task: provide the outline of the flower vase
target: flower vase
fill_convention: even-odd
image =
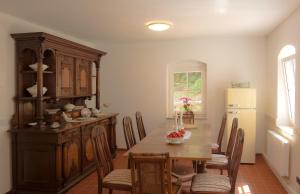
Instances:
[[[193,111],[187,111],[183,113],[183,123],[188,124],[194,124],[194,115]]]

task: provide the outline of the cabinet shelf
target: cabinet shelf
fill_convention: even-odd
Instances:
[[[62,96],[58,97],[50,96],[43,96],[44,101],[45,100],[54,99],[65,99],[80,98],[87,98],[97,95],[95,94],[91,94],[93,95],[89,95],[75,96]],[[14,99],[18,100],[23,101],[30,101],[37,100],[37,97],[17,97]]]
[[[54,98],[60,99],[64,99],[77,98],[87,98],[93,96],[91,95],[79,95],[81,96],[77,95],[75,96],[62,96],[56,97]]]
[[[35,74],[38,72],[30,70],[25,70],[27,71],[22,71],[22,73],[27,74]],[[55,72],[49,71],[43,71],[43,74],[52,74]]]
[[[32,101],[37,100],[37,97],[16,97],[16,100],[23,101]],[[49,96],[43,96],[44,101],[45,100],[50,99],[52,98]]]

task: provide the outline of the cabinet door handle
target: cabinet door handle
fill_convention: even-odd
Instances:
[[[234,112],[232,111],[228,111],[229,114],[234,114]]]

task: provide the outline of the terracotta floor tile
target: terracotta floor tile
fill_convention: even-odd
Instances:
[[[287,194],[269,167],[264,160],[262,156],[257,156],[255,165],[240,165],[240,168],[236,184],[236,194],[283,194]],[[96,173],[93,173],[70,190],[67,194],[97,194],[97,177]],[[122,155],[125,152],[119,152],[114,162],[115,168],[127,168],[127,162]],[[176,166],[177,164],[179,170],[182,166],[189,167],[192,171],[191,163],[187,162],[176,161]],[[130,192],[114,191],[113,194],[130,194]],[[189,184],[185,184],[184,193],[189,193]],[[219,174],[219,170],[208,170],[208,173],[214,173]],[[108,190],[104,189],[102,194],[108,194]],[[249,188],[250,193],[246,193]],[[240,188],[241,193],[239,191]]]

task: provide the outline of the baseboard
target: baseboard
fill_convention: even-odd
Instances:
[[[298,194],[291,186],[286,183],[286,182],[277,172],[272,166],[269,161],[265,153],[262,154],[262,155],[264,159],[272,171],[279,181],[283,187],[288,193],[289,194]]]

